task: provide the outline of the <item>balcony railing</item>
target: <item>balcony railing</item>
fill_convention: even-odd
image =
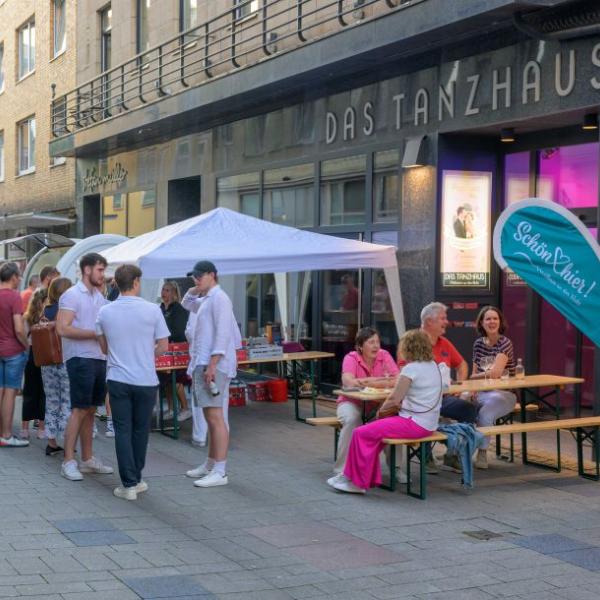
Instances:
[[[426,0],[262,0],[245,0],[231,9],[158,45],[103,73],[64,95],[54,99],[52,103],[52,136],[59,138],[136,109],[155,101],[180,93],[305,44],[331,35],[351,26],[421,2]]]

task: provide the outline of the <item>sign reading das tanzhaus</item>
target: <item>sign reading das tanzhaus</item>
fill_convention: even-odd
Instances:
[[[351,141],[360,136],[369,137],[381,129],[405,130],[413,128],[445,130],[457,125],[480,120],[488,122],[496,117],[500,120],[508,112],[513,116],[528,116],[535,114],[541,104],[565,108],[565,104],[581,102],[600,101],[600,39],[591,39],[564,44],[544,42],[531,42],[443,64],[436,68],[403,75],[371,86],[352,91],[351,100],[346,106],[339,107],[337,102],[329,102],[325,116],[326,144]]]

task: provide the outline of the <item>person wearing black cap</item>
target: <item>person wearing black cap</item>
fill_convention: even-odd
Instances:
[[[241,347],[241,335],[233,311],[231,300],[218,284],[217,269],[211,261],[198,261],[187,275],[193,278],[195,286],[189,289],[182,301],[183,308],[198,315],[190,350],[194,400],[195,404],[203,408],[209,431],[209,447],[207,460],[197,468],[187,472],[187,476],[195,478],[194,485],[198,487],[212,487],[228,484],[226,465],[229,440],[229,431],[224,419],[223,408],[228,402],[229,382],[237,373],[236,348]]]

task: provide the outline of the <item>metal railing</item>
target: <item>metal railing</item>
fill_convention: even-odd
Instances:
[[[421,2],[426,0],[261,0],[245,0],[229,10],[164,42],[108,70],[64,95],[53,99],[51,110],[52,137],[57,138],[65,136],[170,96],[174,95],[313,41],[329,36],[348,27]]]

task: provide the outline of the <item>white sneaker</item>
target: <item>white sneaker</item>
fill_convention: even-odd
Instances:
[[[79,481],[83,480],[83,476],[79,469],[76,460],[70,460],[62,464],[61,469],[61,475],[67,479],[71,481]]]
[[[343,473],[337,473],[331,477],[327,480],[327,484],[334,488],[335,484],[343,480],[345,478],[344,477]]]
[[[178,413],[178,422],[182,422],[191,418],[192,417],[192,413],[190,409],[186,409],[181,411]]]
[[[172,420],[173,418],[173,411],[168,411],[164,413],[163,414],[163,420]]]
[[[29,439],[19,439],[13,436],[7,438],[0,438],[0,447],[25,447],[29,445]]]
[[[81,473],[113,474],[114,470],[111,466],[104,465],[101,460],[95,457],[93,457],[86,461],[81,461],[79,464],[79,469]]]
[[[137,499],[137,492],[136,490],[137,486],[129,487],[117,486],[119,487],[114,488],[113,493],[116,497],[132,501]]]
[[[137,494],[142,493],[148,490],[148,484],[143,480],[142,480],[134,488]]]
[[[94,420],[93,429],[93,439],[95,439],[97,435],[98,431],[98,428],[96,423]]]
[[[185,473],[187,477],[198,479],[196,478],[202,478],[209,474],[211,471],[206,468],[203,464],[195,469],[189,470]]]
[[[199,487],[213,487],[220,486],[228,484],[228,476],[225,474],[220,474],[213,470],[209,473],[194,482],[194,486]]]
[[[365,494],[366,490],[357,486],[344,476],[343,475],[343,479],[334,484],[333,487],[337,490],[349,493],[360,494]]]
[[[191,444],[196,447],[206,447],[207,443],[206,440],[202,441],[200,441],[192,439]]]
[[[397,482],[401,484],[405,484],[408,483],[408,478],[406,473],[398,468],[397,467],[396,474],[396,478]]]
[[[488,468],[487,449],[479,449],[477,453],[476,459],[474,463],[475,468],[484,470]]]
[[[115,434],[114,427],[112,419],[108,419],[106,423],[106,429],[105,436],[108,438],[114,438]]]

